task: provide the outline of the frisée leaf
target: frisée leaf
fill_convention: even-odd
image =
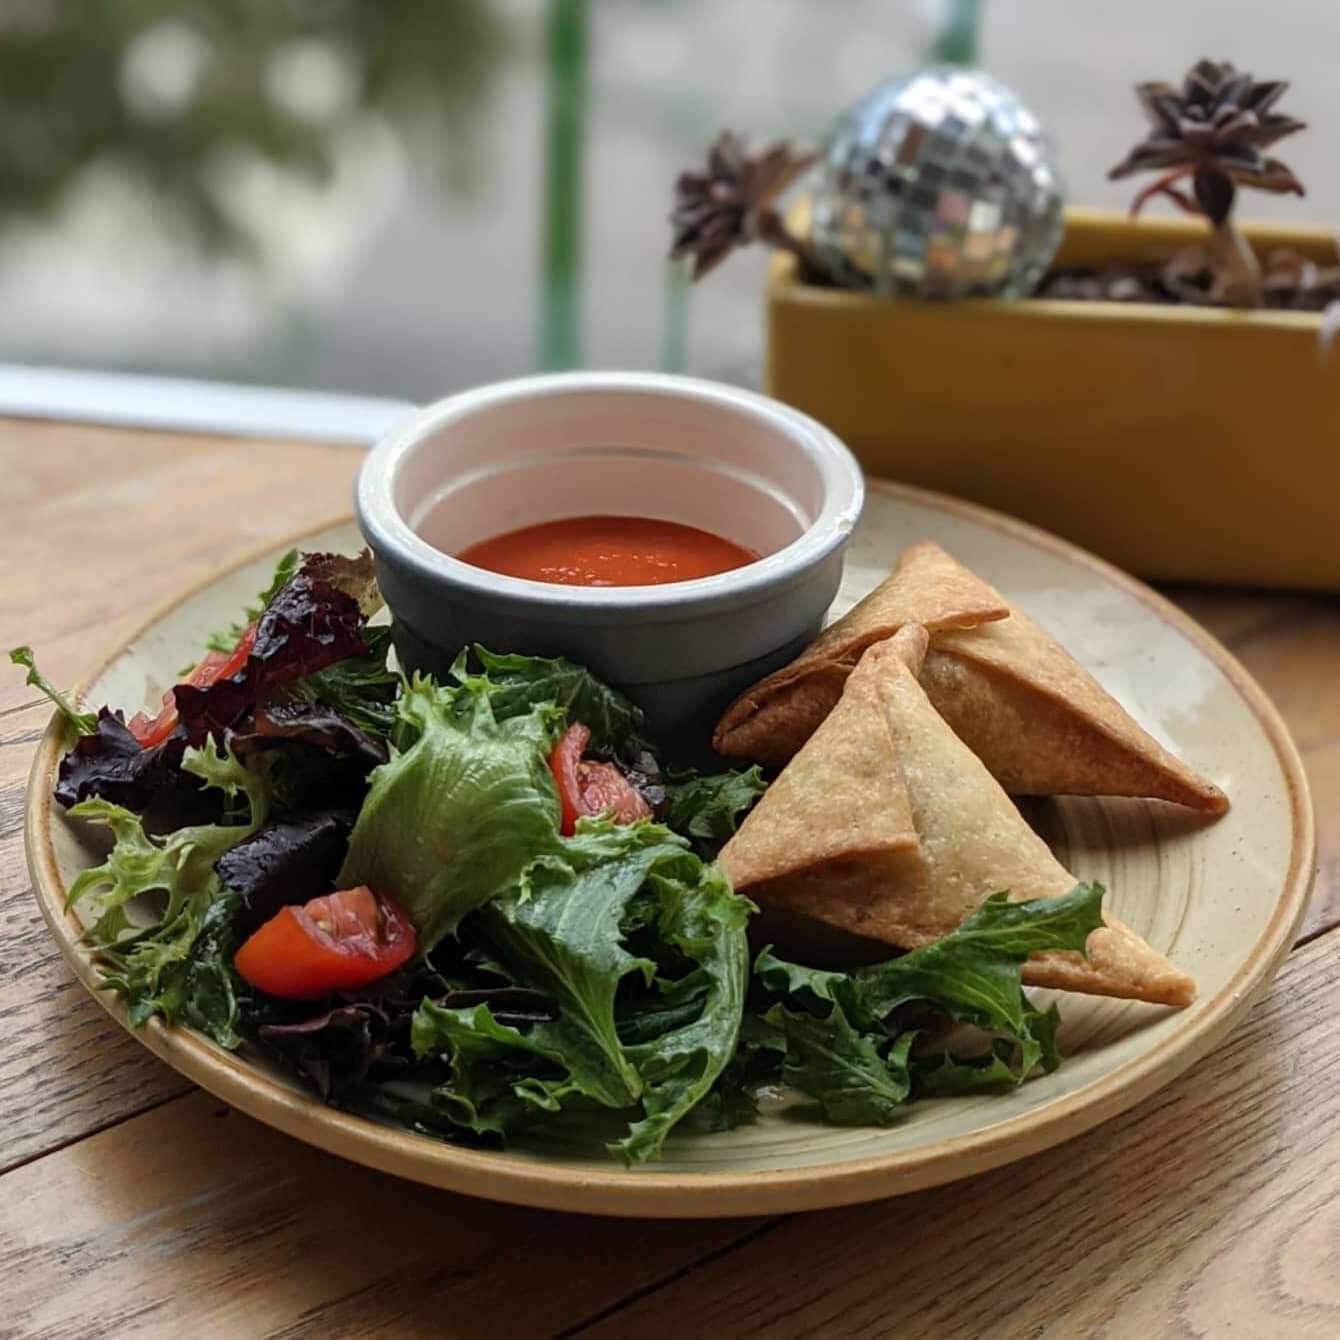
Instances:
[[[125,998],[131,1024],[138,1025],[159,1013],[171,1022],[190,1022],[227,1048],[239,1045],[236,996],[231,966],[231,904],[225,900],[215,864],[226,852],[258,831],[269,813],[269,796],[262,780],[226,751],[211,745],[201,750],[187,749],[181,768],[224,794],[225,823],[182,827],[164,838],[147,834],[138,815],[99,797],[78,803],[69,815],[109,829],[115,842],[102,864],[83,870],[70,887],[67,906],[90,903],[95,918],[87,936],[113,971],[102,984]]]
[[[26,669],[25,684],[36,688],[52,702],[66,727],[67,738],[91,735],[96,731],[96,714],[76,710],[67,697],[46,679],[37,668],[33,651],[30,646],[23,645],[10,649],[9,658],[12,663]]]

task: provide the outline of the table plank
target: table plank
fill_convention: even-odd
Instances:
[[[0,653],[21,640],[35,645],[45,672],[57,683],[69,684],[152,609],[240,552],[346,510],[359,454],[346,448],[214,439],[0,420],[0,573]],[[125,1034],[79,986],[53,946],[31,897],[22,850],[22,809],[27,770],[49,710],[6,662],[0,662],[0,1024],[7,1042],[0,1055],[0,1168],[12,1165],[184,1091],[185,1083]]]
[[[507,1207],[450,1195],[360,1168],[291,1141],[197,1092],[7,1174],[0,1205],[0,1335],[46,1340],[94,1335],[264,1337],[376,1338],[549,1336],[606,1309],[751,1234],[759,1221],[627,1223]]]
[[[781,1221],[739,1248],[573,1334],[588,1340],[726,1333],[735,1339],[791,1335],[982,1337],[1133,1337],[1252,1335],[1328,1340],[1340,1333],[1340,1108],[1333,1095],[1340,1062],[1340,981],[1333,968],[1340,932],[1331,932],[1291,954],[1268,997],[1217,1054],[1124,1117],[1057,1149],[967,1182],[890,1201]]]

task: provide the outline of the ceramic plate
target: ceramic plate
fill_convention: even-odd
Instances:
[[[1105,883],[1115,912],[1197,978],[1199,1000],[1183,1011],[1080,996],[1063,998],[1062,1069],[1009,1092],[921,1102],[889,1128],[836,1128],[819,1124],[796,1102],[778,1102],[754,1125],[721,1135],[680,1129],[657,1164],[627,1171],[602,1152],[602,1133],[580,1124],[554,1127],[498,1152],[459,1148],[325,1107],[258,1056],[227,1053],[200,1036],[153,1022],[133,1034],[176,1069],[240,1111],[332,1152],[424,1183],[500,1200],[593,1213],[660,1216],[721,1216],[795,1211],[879,1198],[973,1174],[1071,1138],[1148,1096],[1213,1047],[1248,1006],[1291,946],[1315,865],[1312,811],[1299,759],[1273,707],[1241,667],[1202,630],[1149,589],[1060,540],[985,510],[908,488],[875,483],[851,548],[837,614],[883,577],[904,545],[933,537],[1055,633],[1153,734],[1224,787],[1234,807],[1218,824],[1153,801],[1070,799],[1038,803],[1029,814],[1078,878]],[[263,584],[283,547],[356,550],[361,542],[351,521],[295,538],[226,572],[167,607],[84,680],[82,700],[134,708],[157,703],[190,648],[212,627],[226,625]],[[35,892],[53,934],[85,985],[95,987],[99,973],[62,903],[69,882],[93,857],[49,797],[61,750],[50,730],[35,759],[27,811],[27,846]],[[124,1011],[112,994],[98,991],[97,999],[124,1024]]]

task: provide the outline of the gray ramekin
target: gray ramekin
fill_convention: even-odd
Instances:
[[[713,720],[737,692],[792,657],[815,633],[840,584],[845,546],[860,513],[864,492],[860,468],[839,439],[815,421],[760,394],[702,380],[645,373],[586,372],[521,378],[461,393],[426,407],[372,448],[355,485],[357,511],[394,624],[397,651],[403,666],[442,675],[463,645],[478,642],[494,650],[569,657],[624,691],[647,711],[650,732],[671,758],[701,761]],[[447,552],[519,527],[569,515],[638,514],[695,525],[744,544],[764,555],[748,566],[711,577],[661,586],[579,588],[506,577],[460,562]]]

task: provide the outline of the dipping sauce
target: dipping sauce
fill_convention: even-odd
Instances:
[[[463,562],[504,575],[557,584],[594,587],[655,585],[692,580],[735,569],[759,559],[758,553],[702,529],[668,521],[626,516],[587,516],[557,520],[519,529],[473,545],[454,555]]]

